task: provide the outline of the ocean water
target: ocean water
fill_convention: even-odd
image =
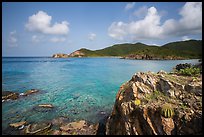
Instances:
[[[160,70],[164,70],[168,72],[172,71],[173,67],[180,63],[190,63],[194,64],[198,63],[198,59],[192,60],[165,60],[161,61],[157,60],[127,60],[116,58],[68,58],[64,59],[60,58],[58,59],[42,57],[32,58],[24,58],[4,57],[2,60],[2,91],[13,91],[22,93],[30,89],[39,89],[40,92],[26,97],[22,97],[16,100],[12,100],[2,103],[2,127],[6,128],[9,123],[17,122],[24,120],[31,122],[48,121],[61,116],[65,116],[72,120],[77,120],[84,119],[90,122],[98,122],[105,112],[105,114],[110,113],[114,103],[116,94],[121,84],[131,79],[133,74],[140,71],[145,72],[150,71],[157,72]],[[43,104],[46,103],[50,103],[54,105],[54,109],[50,111],[36,111],[35,106],[39,104]]]

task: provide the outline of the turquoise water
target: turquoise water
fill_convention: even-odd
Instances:
[[[97,122],[101,117],[104,112],[109,113],[111,110],[114,103],[116,94],[121,84],[131,79],[133,74],[139,71],[144,71],[142,72],[150,71],[157,72],[161,69],[170,72],[174,66],[180,63],[191,63],[193,64],[198,63],[198,60],[166,60],[162,61],[152,60],[127,60],[116,58],[69,58],[65,59],[43,58],[2,58],[2,90],[5,91],[9,90],[22,93],[29,89],[37,89],[41,90],[40,92],[29,96],[20,98],[17,100],[12,100],[2,103],[2,125],[4,129],[9,124],[7,123],[17,122],[21,120],[25,120],[29,122],[35,122],[47,120],[48,121],[60,116],[66,116],[73,120],[84,119],[91,122]],[[52,103],[55,107],[52,111],[42,112],[32,109],[37,105],[44,103]]]

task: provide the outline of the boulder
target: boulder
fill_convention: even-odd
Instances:
[[[2,101],[5,100],[15,100],[19,98],[19,93],[14,92],[10,91],[3,91],[2,94]]]
[[[51,128],[52,124],[50,123],[33,123],[35,124],[30,124],[26,127],[25,132],[25,134],[32,135],[37,135],[35,134],[41,135],[46,134]]]
[[[24,93],[20,95],[25,96],[27,96],[31,94],[33,94],[39,92],[39,90],[35,89],[31,89],[29,90],[28,90]]]
[[[13,123],[9,124],[10,127],[19,128],[21,128],[25,126],[26,123],[27,125],[27,122],[25,121],[20,121],[22,122]]]
[[[61,134],[64,133],[71,135],[96,135],[97,133],[98,128],[97,124],[95,125],[89,125],[85,120],[81,120],[79,121],[68,123],[66,125],[66,123],[60,127]]]
[[[67,125],[65,125],[60,127],[60,130],[64,131],[68,131],[72,129],[82,129],[83,127],[84,125],[85,127],[85,121],[83,120],[75,122],[68,123]]]
[[[49,108],[53,108],[55,107],[51,104],[39,104],[38,107]]]
[[[36,106],[33,108],[35,111],[41,112],[45,112],[50,111],[54,109],[54,106],[51,104],[40,104]]]
[[[54,119],[50,122],[54,125],[59,126],[60,126],[65,123],[69,121],[69,119],[65,117],[59,117]]]

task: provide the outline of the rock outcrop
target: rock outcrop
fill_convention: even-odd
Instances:
[[[2,94],[2,102],[8,101],[11,100],[15,100],[23,96],[27,96],[38,92],[41,90],[33,89],[31,89],[24,92],[25,93],[21,93],[10,91],[3,91]]]
[[[33,94],[39,92],[39,90],[35,89],[32,89],[28,90],[21,94],[23,96],[27,96],[31,94]]]
[[[78,50],[76,51],[75,51],[70,54],[65,54],[59,53],[60,54],[55,54],[51,57],[56,58],[62,58],[75,57],[83,57],[86,55],[84,53]]]
[[[15,100],[19,98],[19,93],[10,91],[3,91],[2,94],[2,102],[9,100]]]
[[[62,135],[62,134],[71,135],[96,135],[98,127],[97,123],[96,125],[89,125],[85,120],[81,120],[79,121],[73,122],[65,124],[61,126],[59,131],[56,133],[58,133]]]
[[[24,127],[24,125],[28,122],[24,121],[20,121],[22,122],[18,122],[9,124],[10,127],[16,128],[20,128],[20,129]]]
[[[185,59],[183,57],[175,56],[166,56],[162,57],[156,56],[145,54],[132,54],[125,56],[120,59],[128,59],[143,60],[176,60]]]
[[[58,53],[59,54],[55,54],[51,57],[56,58],[68,58],[69,57],[68,54]]]
[[[109,135],[179,135],[198,134],[202,134],[202,76],[198,76],[195,81],[193,77],[181,76],[172,73],[168,73],[161,71],[157,73],[148,72],[146,73],[139,72],[134,75],[130,81],[128,81],[121,86],[116,96],[116,100],[112,112],[112,114],[108,117],[106,125],[106,134]]]
[[[32,124],[29,124],[25,129],[25,134],[30,135],[44,135],[45,133],[49,133],[49,131],[51,128],[52,124],[50,123],[36,123]]]
[[[54,108],[55,107],[51,104],[40,104],[38,105],[33,107],[33,110],[40,112],[45,112],[52,111]]]
[[[78,50],[76,51],[75,51],[70,54],[69,53],[69,57],[82,57],[86,55],[82,52]]]

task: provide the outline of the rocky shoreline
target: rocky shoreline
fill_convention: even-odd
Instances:
[[[104,117],[96,123],[91,123],[82,119],[81,120],[73,121],[66,117],[61,116],[48,121],[37,122],[35,123],[24,120],[18,121],[14,123],[9,123],[8,127],[2,131],[2,134],[7,135],[181,135],[202,134],[202,74],[194,76],[185,76],[175,72],[168,73],[164,71],[159,71],[158,73],[148,72],[139,72],[133,75],[131,79],[122,85],[117,93],[115,102],[111,114],[106,114],[106,112],[100,112]],[[7,101],[23,98],[37,94],[42,91],[38,89],[31,89],[20,94],[16,92],[8,91],[2,91],[2,104]],[[33,110],[43,113],[55,109],[54,105],[46,103],[33,106]],[[175,69],[180,70],[192,66],[188,64],[180,64],[175,67]],[[202,68],[202,64],[196,66]]]
[[[122,56],[97,56],[100,57],[113,57],[123,59],[138,60],[184,60],[189,58],[187,58],[176,56],[169,56],[161,57],[153,56],[145,54],[139,55],[140,54],[136,55],[138,54],[129,54],[131,55],[124,56],[120,57]],[[88,57],[90,56],[85,56],[87,55],[80,51],[76,51],[70,54],[66,54],[60,53],[52,55],[52,58],[66,58],[75,57],[79,58],[84,57]]]
[[[116,100],[112,112],[107,121],[106,128],[106,134],[109,135],[181,135],[202,134],[202,75],[194,77],[188,76],[184,76],[173,73],[169,73],[161,71],[157,73],[147,72],[148,73],[139,72],[133,75],[132,79],[123,84],[120,89],[116,96]]]
[[[105,122],[107,118],[106,114],[107,113],[102,111],[100,112],[103,117],[100,121],[96,123],[92,123],[84,120],[73,121],[67,117],[63,116],[57,117],[51,120],[38,122],[34,123],[33,122],[29,122],[23,119],[19,121],[14,123],[10,123],[2,132],[3,135],[104,135],[105,133]],[[31,89],[24,92],[25,93],[21,93],[10,91],[3,91],[2,94],[2,103],[12,100],[16,100],[22,98],[26,98],[27,96],[31,96],[40,92],[41,92],[41,90],[35,89]],[[43,113],[44,112],[51,111],[56,108],[55,107],[54,105],[50,104],[46,103],[48,104],[39,104],[32,107],[34,111]]]
[[[140,54],[142,55],[136,54],[130,54],[130,55],[122,57],[121,59],[125,59],[138,60],[182,60],[187,59],[187,58],[176,56],[166,56],[162,57],[154,56],[146,54]]]
[[[85,55],[83,52],[79,51],[74,51],[76,52],[72,52],[71,54],[67,54],[61,53],[55,54],[51,57],[56,58],[63,58],[76,57],[80,57],[78,58],[86,56]]]

